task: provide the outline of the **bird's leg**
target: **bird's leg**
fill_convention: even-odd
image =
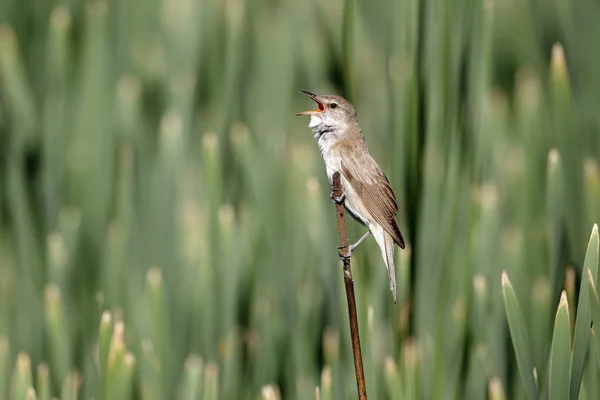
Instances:
[[[345,196],[343,192],[339,197],[337,197],[335,196],[333,190],[330,194],[330,198],[333,203],[337,205],[342,204],[345,199]]]
[[[343,254],[340,252],[339,254],[340,258],[345,259],[350,258],[355,248],[365,239],[371,234],[370,230],[368,230],[364,235],[353,244],[348,246],[348,250],[347,254]],[[341,249],[345,247],[339,246],[338,245],[337,249],[341,250]]]

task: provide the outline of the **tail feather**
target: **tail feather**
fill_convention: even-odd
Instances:
[[[397,304],[396,280],[395,276],[394,253],[394,248],[395,242],[392,236],[388,234],[381,229],[378,233],[374,235],[375,238],[380,248],[383,258],[385,262],[390,282],[390,289],[393,295],[394,303]]]

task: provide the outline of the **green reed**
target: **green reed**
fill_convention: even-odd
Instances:
[[[375,242],[367,239],[352,259],[368,395],[374,399],[466,399],[599,398],[599,336],[594,322],[600,318],[597,287],[598,237],[594,224],[600,221],[600,118],[600,57],[595,49],[600,14],[593,0],[562,2],[471,0],[282,1],[208,0],[59,1],[5,0],[0,3],[0,397],[11,399],[266,399],[351,399],[356,389],[334,215],[322,161],[305,119],[292,116],[309,105],[298,89],[345,94],[354,104],[369,147],[391,182],[399,206],[398,221],[409,246],[396,252],[398,305],[393,305],[384,266]],[[349,240],[357,239],[364,229],[349,221]]]

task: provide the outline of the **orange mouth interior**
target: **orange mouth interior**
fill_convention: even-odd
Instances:
[[[317,103],[318,107],[318,109],[316,110],[311,110],[311,112],[323,112],[324,110],[324,105],[321,103],[315,100],[312,101],[315,101]]]
[[[310,110],[302,112],[295,114],[297,116],[308,116],[313,115],[324,112],[325,108],[324,104],[317,100],[315,95],[311,94],[310,93],[301,91],[301,92],[306,94],[317,104],[318,108],[318,109],[314,110]]]

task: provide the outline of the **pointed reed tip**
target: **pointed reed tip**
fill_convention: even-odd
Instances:
[[[204,148],[208,150],[212,151],[216,149],[218,145],[218,138],[217,134],[211,131],[209,131],[204,133],[202,140]]]
[[[586,179],[589,180],[597,182],[598,180],[598,165],[595,159],[587,159],[584,163],[584,170]]]
[[[508,274],[506,270],[504,270],[503,269],[501,277],[503,286],[504,285],[509,285],[511,284],[509,279]]]
[[[455,302],[452,307],[451,313],[454,320],[454,321],[458,321],[462,326],[462,323],[466,318],[467,313],[466,308],[466,303],[463,298],[459,297]]]
[[[68,260],[69,251],[65,242],[62,235],[58,232],[55,231],[48,234],[46,238],[47,248],[49,255],[50,260],[56,265],[65,265]]]
[[[57,284],[51,283],[46,286],[44,290],[44,294],[46,302],[50,305],[54,305],[55,304],[59,301],[61,296],[60,289]]]
[[[218,212],[218,217],[219,223],[222,228],[229,229],[233,228],[235,221],[235,210],[231,204],[224,204],[219,207]]]
[[[391,375],[395,374],[397,371],[397,365],[393,357],[387,355],[384,361],[384,368],[386,372],[386,374]]]
[[[191,354],[186,358],[185,365],[186,370],[191,371],[197,372],[201,371],[203,365],[203,361],[201,357],[195,354]]]
[[[564,49],[561,43],[556,42],[552,47],[551,60],[551,65],[552,69],[562,77],[566,76],[567,72],[567,68],[566,63]]]
[[[123,321],[119,320],[120,321],[116,321],[114,327],[113,336],[116,338],[120,338],[122,339],[124,335],[125,326]]]
[[[476,200],[479,204],[484,210],[493,210],[497,207],[499,196],[498,189],[494,181],[485,183],[475,190],[474,195]]]
[[[151,286],[155,287],[161,284],[162,282],[162,272],[158,267],[154,266],[149,269],[147,273],[147,283]]]
[[[110,324],[112,321],[112,314],[109,312],[111,311],[104,311],[101,316],[101,323],[106,324]]]
[[[234,144],[239,146],[245,144],[249,141],[250,133],[248,126],[241,122],[237,121],[232,124],[229,131],[229,135],[230,141]]]
[[[568,307],[568,301],[566,289],[561,292],[560,302],[559,303],[559,308],[564,307]]]
[[[100,308],[103,308],[105,300],[105,296],[103,292],[101,291],[97,291],[95,294],[95,298],[98,306],[100,306]]]
[[[71,15],[70,11],[67,7],[63,5],[58,5],[52,12],[50,18],[50,22],[53,28],[57,29],[62,30],[66,29],[71,23]]]
[[[500,399],[504,398],[504,389],[501,380],[497,377],[492,377],[489,382],[488,385],[488,389],[490,397],[491,400]]]
[[[133,75],[126,74],[126,75],[121,76],[116,85],[117,89],[117,93],[119,97],[128,101],[133,101],[139,98],[142,90],[142,85],[139,78]]]
[[[273,385],[266,385],[261,388],[261,400],[275,400],[279,399],[279,396],[277,387]]]
[[[126,366],[131,368],[135,366],[136,360],[135,356],[130,352],[127,352],[124,357],[124,362]]]
[[[18,371],[19,370],[22,374],[22,372],[26,372],[28,373],[30,369],[30,358],[28,354],[24,352],[20,352],[17,357],[17,361],[16,362]]]
[[[322,371],[321,376],[321,381],[322,387],[327,388],[331,387],[332,377],[331,366],[325,366]]]
[[[37,365],[36,369],[39,376],[43,376],[45,377],[49,375],[49,367],[47,363],[41,362],[41,363]]]
[[[205,365],[205,372],[207,380],[214,381],[218,380],[219,370],[218,364],[214,362],[210,362]]]
[[[81,386],[83,377],[79,371],[75,369],[68,371],[63,383],[63,387],[68,386],[73,392],[77,392]]]
[[[405,368],[414,368],[419,361],[419,346],[414,338],[409,337],[403,341],[402,346],[401,355],[402,353],[402,362]]]
[[[181,115],[179,111],[173,110],[168,110],[162,115],[159,123],[160,127],[160,131],[161,139],[167,141],[167,144],[172,146],[172,142],[177,142],[181,138],[183,130],[183,120]]]
[[[26,399],[28,400],[33,399],[37,399],[37,397],[35,389],[33,387],[29,387],[27,390],[26,395]]]
[[[592,233],[597,235],[598,233],[598,225],[595,223],[594,222]]]
[[[481,295],[486,292],[487,288],[487,282],[485,276],[479,273],[477,273],[473,278],[473,287],[475,292],[479,295]]]
[[[560,155],[557,149],[555,148],[553,148],[549,150],[548,157],[548,163],[550,167],[552,167],[556,165],[560,160]]]

